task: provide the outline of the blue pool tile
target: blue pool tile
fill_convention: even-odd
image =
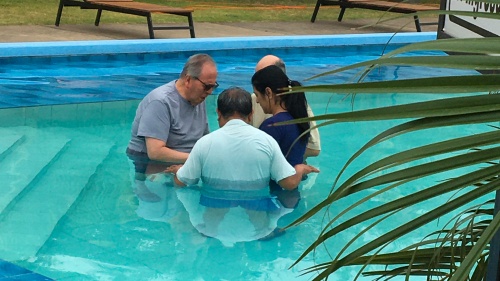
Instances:
[[[54,279],[49,278],[39,274],[33,272],[29,270],[11,263],[0,259],[0,281],[53,281]]]
[[[20,275],[30,273],[30,271],[28,270],[13,264],[6,261],[0,260],[0,277],[2,277],[4,278],[8,276]]]
[[[55,280],[50,278],[34,273],[28,273],[30,274],[26,274],[8,277],[2,278],[0,278],[0,281],[51,281]]]

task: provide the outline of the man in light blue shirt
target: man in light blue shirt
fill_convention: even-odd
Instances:
[[[196,185],[201,179],[202,183],[200,203],[206,207],[205,215],[212,218],[216,217],[222,219],[229,208],[240,206],[246,210],[249,216],[255,215],[256,212],[271,211],[275,208],[269,193],[269,182],[272,178],[282,187],[289,190],[297,188],[303,176],[312,172],[320,172],[315,168],[305,164],[299,164],[294,167],[288,163],[276,141],[266,133],[250,125],[252,114],[252,103],[250,93],[240,88],[228,88],[220,94],[217,101],[217,109],[219,129],[201,138],[195,145],[184,165],[173,165],[167,171],[175,174],[174,180],[179,186]],[[212,225],[211,230],[207,230],[206,235],[210,236],[217,231],[217,225]],[[265,227],[265,223],[259,223],[256,228]]]

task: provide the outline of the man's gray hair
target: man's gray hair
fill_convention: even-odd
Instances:
[[[203,66],[207,63],[209,63],[215,66],[216,64],[212,57],[210,55],[206,54],[196,54],[191,56],[190,56],[184,66],[182,71],[180,75],[181,78],[186,76],[187,75],[191,76],[192,77],[200,77]]]
[[[284,61],[280,58],[273,64],[279,67],[285,74],[286,72],[286,67]]]

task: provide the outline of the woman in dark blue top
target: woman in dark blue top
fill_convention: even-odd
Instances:
[[[251,80],[256,99],[266,114],[272,114],[273,116],[265,120],[259,128],[273,137],[278,143],[288,162],[293,166],[303,163],[303,158],[309,136],[309,122],[305,122],[296,124],[273,126],[275,123],[308,117],[307,110],[307,102],[304,92],[285,94],[295,86],[302,86],[299,82],[290,80],[284,72],[278,67],[273,64],[256,72],[253,76]],[[282,189],[275,183],[271,182],[271,191],[275,192]]]

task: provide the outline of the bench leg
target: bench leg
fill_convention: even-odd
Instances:
[[[102,13],[102,9],[98,9],[96,16],[95,23],[94,22],[95,26],[99,26],[100,20]]]
[[[418,16],[416,15],[414,15],[414,20],[417,32],[421,32],[421,28]]]
[[[193,21],[192,14],[190,14],[188,15],[188,19],[190,34],[191,38],[195,38],[195,34],[194,25]]]
[[[61,17],[62,16],[62,12],[64,4],[63,5],[63,0],[60,0],[59,6],[56,18],[55,25],[55,26],[59,26]]]
[[[313,13],[311,18],[311,22],[315,22],[316,17],[318,12],[321,5],[321,1],[323,0],[317,0],[317,2]]]
[[[345,7],[341,7],[341,10],[338,17],[338,22],[341,22],[343,18],[343,16],[345,12],[346,8]]]
[[[150,13],[147,17],[147,22],[148,28],[150,39],[154,39],[155,38],[154,33],[152,20],[151,15]]]

